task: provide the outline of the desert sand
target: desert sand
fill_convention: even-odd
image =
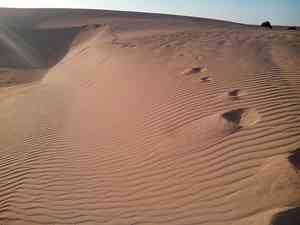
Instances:
[[[0,225],[71,224],[156,225],[160,224],[187,225],[300,225],[300,33],[275,26],[273,30],[260,27],[207,19],[154,14],[89,10],[27,9],[0,9]]]

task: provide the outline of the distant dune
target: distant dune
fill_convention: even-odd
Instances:
[[[143,13],[92,10],[42,9],[0,9],[0,211],[0,225],[63,224],[156,225],[160,224],[201,225],[300,225],[300,217],[300,32],[277,26],[270,30],[261,27],[207,19]]]

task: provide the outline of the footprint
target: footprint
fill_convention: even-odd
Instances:
[[[259,122],[261,118],[259,114],[256,109],[238,109],[227,112],[225,112],[222,116],[222,120],[223,118],[224,125],[227,131],[232,133],[237,131],[242,128],[249,127],[253,126]]]
[[[200,78],[202,80],[200,81],[207,82],[208,82],[212,80],[211,77],[207,76],[204,76]]]
[[[271,225],[299,225],[300,223],[300,207],[296,208],[290,209],[289,210],[282,212],[279,213],[274,216],[272,220]]]
[[[103,25],[99,24],[94,24],[94,27],[97,28],[101,27]]]
[[[243,96],[246,95],[246,91],[244,91],[240,89],[231,89],[233,90],[229,90],[227,93],[227,96],[231,98],[232,99],[238,99]]]
[[[291,157],[290,155],[288,159],[289,161],[300,174],[300,148],[298,148],[294,153],[292,153]]]
[[[207,72],[207,67],[192,67],[194,68],[189,68],[183,71],[182,74],[185,75],[192,75],[201,73],[206,72]]]
[[[202,61],[204,57],[202,56],[197,56],[194,58],[198,61]]]

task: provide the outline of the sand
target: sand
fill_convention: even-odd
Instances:
[[[0,224],[87,224],[142,225],[175,224],[182,225],[296,225],[300,224],[300,154],[300,33],[279,26],[270,31],[259,27],[206,19],[141,13],[79,10],[46,10],[0,9],[0,145]]]

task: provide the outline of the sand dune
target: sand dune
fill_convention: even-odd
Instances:
[[[1,9],[0,41],[0,224],[92,224],[141,225],[173,224],[238,225],[264,225],[299,224],[300,188],[299,168],[300,128],[300,33],[282,28],[267,30],[260,27],[196,18],[123,12],[77,10],[29,10]]]

